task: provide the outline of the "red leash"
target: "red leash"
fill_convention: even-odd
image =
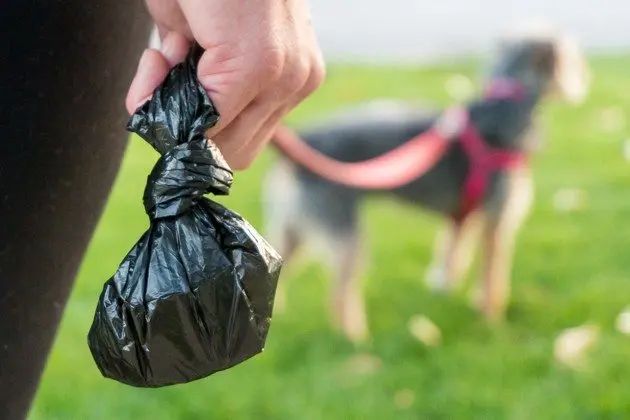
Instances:
[[[445,139],[433,129],[418,135],[402,145],[378,157],[355,163],[338,161],[325,155],[311,147],[298,137],[296,133],[286,127],[282,126],[277,129],[273,141],[275,145],[285,156],[317,175],[332,182],[355,188],[368,189],[394,189],[407,184],[424,175],[443,156],[450,145],[449,141]]]

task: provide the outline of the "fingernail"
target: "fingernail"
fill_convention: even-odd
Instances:
[[[138,85],[142,84],[144,79],[150,74],[150,57],[149,57],[152,53],[151,49],[146,49],[142,54],[139,60],[137,70],[130,87],[130,92],[138,92]],[[151,94],[139,100],[131,102],[130,109],[128,109],[131,113],[136,110],[152,97],[152,94]],[[132,94],[132,97],[128,98],[128,100],[132,98],[138,94]]]

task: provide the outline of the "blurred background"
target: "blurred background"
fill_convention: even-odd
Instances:
[[[481,0],[473,2],[460,0],[443,0],[432,2],[425,0],[354,1],[314,0],[311,4],[314,23],[318,33],[320,43],[328,59],[339,62],[429,62],[447,57],[458,57],[464,55],[475,55],[487,51],[496,39],[497,35],[524,19],[545,19],[579,37],[583,46],[591,51],[620,52],[630,46],[630,32],[627,28],[627,22],[630,15],[630,3],[623,0]]]
[[[360,1],[311,0],[315,25],[328,60],[328,78],[324,86],[287,118],[289,124],[296,127],[322,118],[339,108],[375,98],[397,98],[445,106],[463,100],[479,88],[478,76],[496,39],[516,22],[541,16],[577,37],[588,53],[594,81],[589,99],[578,107],[548,101],[539,112],[546,143],[531,161],[537,193],[533,209],[519,237],[514,268],[512,301],[505,324],[491,327],[470,306],[467,290],[455,296],[435,295],[427,290],[422,279],[431,257],[434,236],[441,220],[424,211],[382,198],[369,200],[361,211],[369,260],[363,284],[372,339],[364,345],[352,345],[330,326],[327,309],[329,274],[320,264],[308,261],[290,266],[283,275],[288,282],[286,307],[275,315],[264,353],[230,370],[190,384],[155,390],[134,389],[102,378],[92,360],[85,339],[101,287],[148,223],[141,200],[146,178],[158,156],[138,138],[132,138],[114,190],[82,266],[33,409],[32,419],[318,418],[532,418],[630,418],[630,199],[630,30],[627,25],[630,3],[624,0],[520,0]],[[238,173],[232,195],[222,201],[262,229],[260,179],[276,156],[268,150],[248,172]],[[433,340],[411,328],[419,318],[429,326]],[[571,362],[561,356],[568,351]]]

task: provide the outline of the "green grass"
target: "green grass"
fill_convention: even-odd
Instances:
[[[80,419],[268,418],[291,419],[348,418],[508,418],[512,419],[605,418],[630,418],[630,338],[615,331],[614,318],[630,299],[630,165],[621,154],[623,140],[630,137],[630,80],[627,76],[630,57],[602,57],[593,59],[595,82],[589,101],[577,109],[553,102],[544,107],[541,120],[548,142],[533,162],[537,191],[536,205],[518,240],[518,250],[515,261],[513,301],[506,325],[490,329],[468,305],[467,296],[435,296],[426,290],[421,279],[429,261],[438,219],[421,211],[382,199],[370,201],[364,208],[363,223],[368,233],[370,264],[366,270],[364,288],[373,338],[370,344],[357,350],[330,327],[326,313],[327,273],[314,262],[291,268],[287,309],[274,317],[265,353],[230,370],[190,384],[155,390],[134,389],[102,378],[92,360],[85,341],[100,288],[148,223],[140,202],[146,178],[157,155],[137,138],[132,140],[110,200],[83,263],[31,415],[33,419]],[[450,103],[443,84],[455,72],[475,77],[474,63],[433,66],[425,69],[333,67],[323,88],[291,115],[290,122],[297,125],[323,116],[345,104],[382,96],[425,100],[442,106]],[[587,322],[600,324],[602,333],[585,369],[575,372],[557,365],[552,358],[553,341],[560,330]],[[232,197],[222,200],[261,227],[260,178],[274,157],[268,152],[248,172],[237,175]],[[444,338],[442,346],[428,349],[408,335],[406,323],[416,313],[426,314],[441,327]],[[569,187],[583,189],[588,195],[588,205],[580,211],[558,214],[551,201],[555,190]],[[356,354],[371,354],[362,368]]]

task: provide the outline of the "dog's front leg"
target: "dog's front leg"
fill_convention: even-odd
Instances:
[[[334,263],[335,277],[333,286],[331,303],[334,320],[336,324],[350,341],[361,342],[369,337],[366,315],[360,286],[361,266],[361,248],[357,234],[353,233],[338,243],[335,250]]]
[[[489,321],[500,321],[504,316],[509,301],[511,284],[510,277],[516,235],[530,208],[533,195],[530,173],[524,170],[509,174],[506,179],[506,188],[503,200],[497,200],[486,209],[484,216],[484,230],[483,239],[484,243],[482,311]]]
[[[458,287],[469,269],[473,259],[480,224],[478,214],[472,214],[460,221],[449,220],[443,231],[437,237],[433,260],[426,274],[426,284],[434,291],[453,291]]]
[[[516,230],[503,223],[492,221],[485,226],[484,233],[483,285],[482,307],[481,308],[486,318],[491,321],[500,321],[504,316],[510,293],[510,278],[511,262],[513,251]]]

